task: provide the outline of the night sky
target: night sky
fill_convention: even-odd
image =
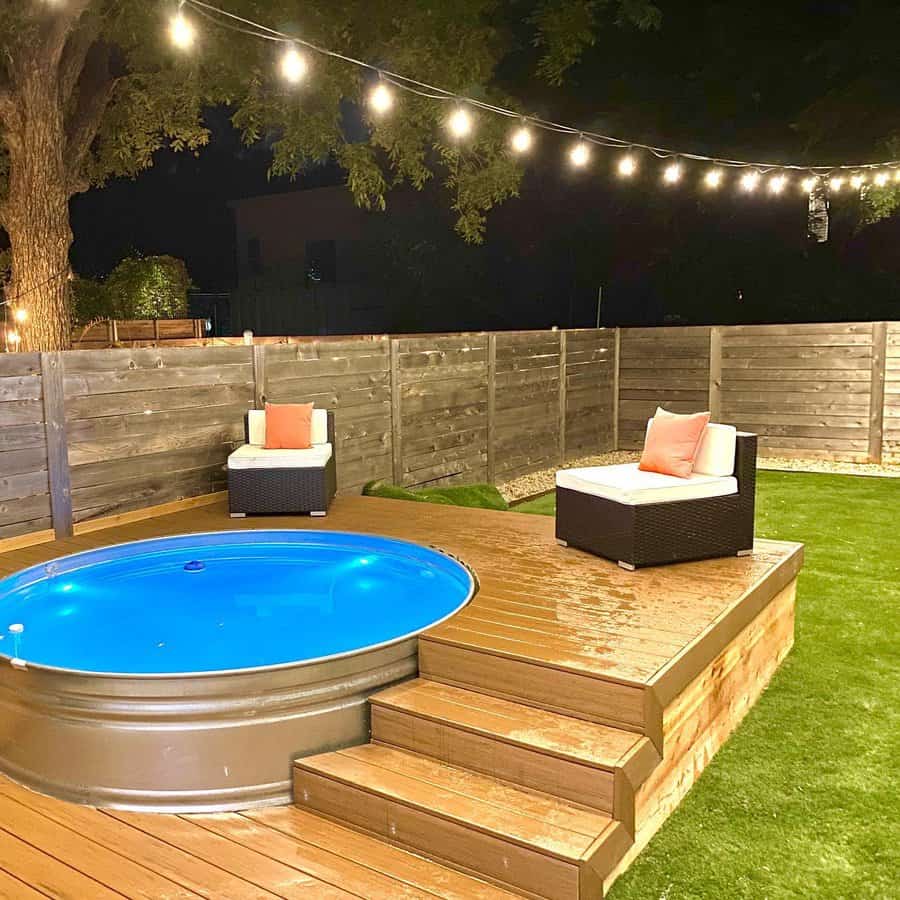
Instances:
[[[486,295],[461,315],[458,327],[518,327],[593,324],[598,286],[603,285],[605,324],[869,318],[896,317],[900,280],[898,215],[856,233],[851,199],[839,199],[833,210],[831,241],[818,247],[806,240],[806,200],[796,191],[784,199],[740,197],[733,190],[711,198],[694,189],[660,190],[657,167],[633,184],[621,184],[612,173],[613,157],[599,154],[588,172],[574,174],[564,166],[565,140],[546,134],[530,163],[520,196],[490,214],[486,246],[466,247],[453,233],[444,193],[437,184],[414,199],[440,259],[467,272]],[[863,1],[842,3],[732,4],[662,2],[663,28],[649,33],[610,27],[560,88],[549,87],[534,77],[535,51],[522,42],[497,72],[499,84],[537,114],[642,141],[724,156],[779,161],[845,162],[880,158],[879,144],[897,128],[899,4]],[[74,266],[80,275],[103,276],[125,255],[168,253],[185,259],[197,289],[225,292],[235,284],[234,231],[228,201],[253,194],[341,183],[343,175],[333,164],[313,165],[294,182],[267,180],[267,147],[243,148],[221,109],[208,111],[214,141],[198,157],[161,151],[155,167],[133,181],[119,181],[73,200]],[[397,221],[399,234],[411,225]]]

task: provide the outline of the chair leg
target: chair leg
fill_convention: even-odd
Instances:
[[[308,514],[312,517],[324,517],[327,515],[327,511],[312,511]]]
[[[559,546],[563,547],[567,547],[569,546],[568,542],[562,539],[558,538],[557,537],[556,541]]]
[[[636,565],[621,560],[619,560],[617,565],[627,571],[636,571]]]
[[[754,553],[752,548],[738,551],[736,555],[739,557],[743,557],[750,556]]]
[[[230,518],[245,518],[247,514],[245,513],[235,512],[230,513]]]

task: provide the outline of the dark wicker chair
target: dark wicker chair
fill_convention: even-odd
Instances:
[[[228,469],[229,510],[232,517],[265,514],[291,514],[308,513],[314,516],[325,516],[336,491],[336,471],[334,421],[333,412],[327,411],[327,435],[332,447],[331,457],[324,466],[295,468],[275,467],[268,469],[262,468]],[[245,418],[245,434],[249,440],[248,426]]]
[[[646,504],[630,505],[557,486],[556,537],[560,544],[584,550],[618,562],[623,568],[632,569],[669,563],[752,553],[754,530],[757,438],[755,434],[737,433],[734,474],[738,484],[738,493],[726,496]]]

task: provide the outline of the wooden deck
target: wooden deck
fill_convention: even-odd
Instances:
[[[502,897],[510,894],[556,898],[600,897],[668,816],[760,693],[792,644],[794,584],[803,557],[800,545],[759,541],[752,556],[628,572],[595,557],[555,545],[551,518],[368,498],[339,498],[325,521],[297,517],[230,520],[220,502],[0,555],[0,575],[71,552],[123,541],[187,532],[261,527],[326,528],[377,533],[436,545],[466,560],[479,577],[480,590],[470,606],[420,639],[420,677],[372,698],[372,743],[298,761],[295,767],[295,806],[249,813],[212,816],[152,816],[93,810],[45,798],[0,779],[0,897],[233,897]]]

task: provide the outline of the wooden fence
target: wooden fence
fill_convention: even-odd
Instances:
[[[88,325],[74,328],[71,334],[73,349],[98,349],[141,342],[150,342],[157,343],[177,340],[202,338],[204,334],[205,319],[157,319],[135,320],[111,320],[94,321]]]
[[[659,404],[677,412],[710,408],[714,418],[758,433],[763,455],[900,463],[900,322],[810,325],[704,327],[286,339],[266,338],[252,346],[218,339],[187,347],[162,346],[43,354],[0,354],[0,539],[63,535],[89,527],[98,519],[216,493],[225,487],[224,463],[229,452],[243,441],[245,412],[266,402],[311,400],[335,412],[339,491],[354,492],[370,479],[385,478],[408,486],[489,480],[493,483],[611,449],[640,447],[648,418]]]
[[[859,323],[628,329],[621,330],[620,407],[620,448],[640,447],[647,420],[659,403],[676,412],[710,408],[713,418],[759,434],[761,454],[770,456],[827,459],[859,462],[900,461],[900,323]]]
[[[505,479],[613,447],[615,332],[606,330],[432,336],[327,338],[253,345],[142,348],[0,355],[0,540],[45,532],[67,535],[96,520],[224,490],[227,453],[243,441],[245,412],[266,402],[310,401],[335,411],[339,491],[354,492],[370,479],[384,478],[410,485]]]

